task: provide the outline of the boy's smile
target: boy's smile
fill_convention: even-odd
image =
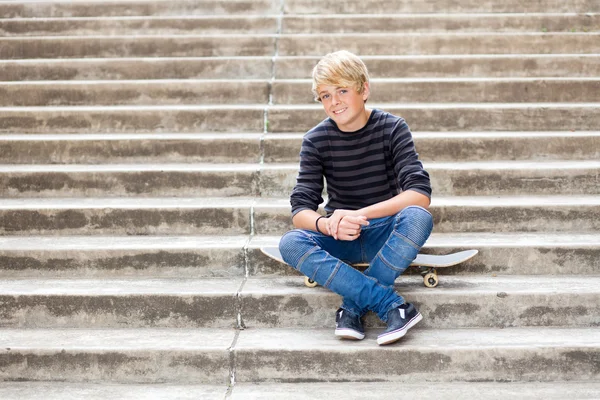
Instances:
[[[365,83],[363,93],[361,94],[351,87],[339,87],[328,85],[319,86],[318,89],[319,98],[323,105],[324,109],[328,116],[334,120],[341,131],[348,132],[352,132],[362,128],[366,125],[371,111],[365,108],[365,102],[369,95],[369,90],[368,83]]]

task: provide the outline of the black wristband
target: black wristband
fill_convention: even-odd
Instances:
[[[318,226],[318,223],[321,218],[326,218],[323,216],[321,216],[317,218],[315,223],[316,231],[319,233],[323,234],[323,232],[321,232]]]

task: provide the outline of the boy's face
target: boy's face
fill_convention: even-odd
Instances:
[[[358,130],[365,126],[368,120],[369,115],[365,108],[365,102],[369,95],[369,84],[365,82],[363,94],[359,94],[356,89],[349,87],[339,87],[327,85],[323,85],[316,88],[321,102],[327,115],[335,121],[339,129],[346,132],[350,132]]]

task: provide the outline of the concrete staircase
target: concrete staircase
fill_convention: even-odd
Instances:
[[[0,357],[0,398],[239,399],[374,398],[595,399],[600,398],[600,40],[600,1],[441,0],[422,2],[371,0],[215,0],[43,1],[0,1]],[[301,137],[325,115],[311,99],[309,73],[321,54],[345,48],[361,55],[372,73],[372,105],[405,117],[413,131],[418,151],[432,177],[435,230],[423,251],[434,254],[474,248],[481,252],[474,260],[442,272],[439,288],[425,289],[415,270],[397,280],[398,290],[421,309],[425,320],[397,345],[378,347],[374,339],[382,325],[373,315],[367,316],[368,337],[360,343],[340,341],[333,336],[334,313],[341,299],[322,288],[307,289],[298,274],[261,256],[259,247],[274,244],[290,226],[288,194],[294,185]]]

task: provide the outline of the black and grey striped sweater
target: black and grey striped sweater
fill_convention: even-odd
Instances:
[[[403,191],[412,190],[431,197],[431,188],[429,174],[424,170],[416,152],[410,130],[404,119],[374,108],[364,128],[354,132],[341,132],[334,121],[328,118],[306,133],[303,139],[300,155],[300,169],[295,187],[291,195],[292,216],[305,209],[317,210],[319,204],[323,202],[322,194],[325,177],[327,184],[328,202],[324,208],[329,215],[336,209],[359,209],[391,198]]]

